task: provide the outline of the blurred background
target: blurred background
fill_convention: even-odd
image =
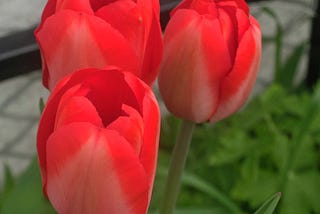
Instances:
[[[277,192],[283,193],[277,212],[291,214],[320,213],[320,87],[317,87],[320,71],[320,33],[319,4],[318,0],[262,0],[249,2],[251,12],[260,22],[263,34],[263,54],[260,72],[251,99],[243,110],[235,115],[215,125],[205,124],[197,127],[187,162],[187,166],[178,203],[177,213],[253,213],[264,201]],[[39,174],[35,160],[36,154],[35,139],[40,112],[39,107],[39,98],[47,99],[48,93],[41,85],[40,58],[37,46],[32,35],[33,30],[39,21],[46,0],[0,0],[0,213],[54,213],[42,195]],[[158,171],[150,213],[156,212],[162,197],[163,184],[179,121],[170,116],[163,118]],[[162,1],[162,20],[167,20],[168,12],[176,2]]]

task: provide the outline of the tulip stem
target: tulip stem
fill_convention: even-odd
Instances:
[[[159,214],[172,214],[175,207],[176,202],[180,187],[180,183],[184,168],[189,149],[195,124],[194,122],[183,120],[180,129],[173,151],[168,174],[165,187],[162,204]]]

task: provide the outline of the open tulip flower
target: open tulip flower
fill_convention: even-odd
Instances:
[[[160,116],[157,102],[148,85],[129,72],[121,72],[118,68],[109,67],[103,70],[95,69],[79,70],[61,80],[54,89],[49,98],[40,120],[37,139],[37,146],[43,184],[43,190],[59,214],[76,214],[135,213],[139,214],[146,213],[149,205],[155,172],[158,145]]]
[[[109,0],[49,0],[43,12],[41,23],[34,33],[41,49],[43,69],[43,82],[45,86],[51,90],[59,80],[72,71],[87,68],[103,68],[108,65],[114,65],[131,71],[147,83],[150,84],[155,80],[162,55],[162,36],[159,18],[159,2],[155,0],[117,0],[113,1]]]
[[[164,37],[164,56],[159,75],[159,86],[160,92],[168,109],[175,115],[184,119],[196,122],[217,121],[226,117],[238,110],[244,103],[248,97],[255,81],[261,58],[261,32],[258,22],[250,15],[248,7],[244,0],[184,0],[171,14],[171,18],[167,26]]]

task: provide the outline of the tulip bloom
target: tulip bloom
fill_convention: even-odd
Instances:
[[[92,213],[98,214],[111,213],[135,213],[139,214],[146,213],[150,200],[155,172],[158,144],[160,120],[158,104],[150,88],[143,82],[131,73],[121,71],[114,67],[110,67],[104,70],[90,69],[76,71],[59,82],[49,98],[40,121],[37,138],[37,147],[43,184],[43,190],[59,214],[81,213],[85,214]]]
[[[43,68],[43,85],[51,90],[59,80],[72,71],[87,68],[103,68],[108,65],[114,65],[131,71],[147,83],[151,84],[157,76],[158,69],[162,55],[162,34],[159,19],[159,2],[156,0],[118,0],[112,1],[90,0],[49,0],[43,12],[41,22],[35,33],[41,51]]]
[[[164,56],[159,75],[159,88],[163,99],[169,111],[179,117],[196,122],[215,121],[223,119],[236,111],[244,104],[250,93],[255,81],[261,58],[261,32],[258,22],[250,15],[248,7],[244,0],[184,0],[171,14],[171,18],[167,26],[164,37]]]

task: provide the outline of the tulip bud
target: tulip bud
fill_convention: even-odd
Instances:
[[[76,70],[87,68],[103,68],[109,65],[114,65],[120,67],[125,70],[129,70],[150,85],[156,78],[162,55],[162,34],[159,19],[159,2],[156,0],[120,0],[112,1],[90,0],[49,0],[43,12],[41,22],[35,33],[36,38],[40,48],[42,58],[43,70],[43,82],[44,86],[51,90],[59,80],[68,74]]]
[[[164,37],[164,55],[159,74],[159,89],[162,97],[169,111],[179,117],[199,123],[209,121],[218,121],[237,111],[245,102],[251,91],[256,78],[261,56],[261,33],[259,23],[250,15],[248,7],[244,0],[184,0],[171,14],[171,18],[167,26]]]
[[[37,147],[44,191],[52,204],[59,214],[69,214],[73,213],[82,214],[93,213],[97,214],[112,213],[134,213],[139,214],[146,213],[150,201],[155,172],[160,124],[160,118],[158,104],[150,88],[134,75],[128,72],[121,72],[118,68],[109,67],[103,70],[94,69],[80,70],[73,73],[60,81],[52,92],[40,120],[37,138]]]

